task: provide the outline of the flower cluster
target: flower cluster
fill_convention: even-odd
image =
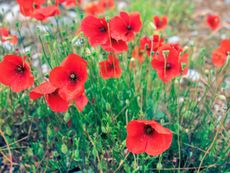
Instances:
[[[212,63],[217,67],[222,67],[227,61],[227,59],[230,55],[230,40],[222,40],[220,46],[212,52]]]
[[[120,15],[118,16],[113,17],[109,22],[104,18],[99,18],[95,16],[91,16],[91,15],[84,18],[81,24],[81,29],[85,36],[88,37],[89,43],[90,45],[94,47],[100,45],[105,51],[117,53],[123,52],[128,50],[128,47],[127,42],[133,40],[136,33],[140,31],[142,24],[139,13],[133,13],[129,14],[125,12],[120,12]]]
[[[100,45],[105,51],[110,52],[114,54],[123,52],[128,50],[127,42],[132,41],[134,38],[136,33],[140,31],[142,24],[141,19],[139,13],[133,13],[129,14],[125,12],[120,12],[120,15],[112,18],[109,22],[104,18],[99,18],[95,16],[90,15],[84,18],[81,24],[81,30],[87,38],[88,36],[89,44],[94,47]],[[112,78],[119,78],[122,71],[119,64],[119,60],[114,56],[110,55],[108,60],[100,62],[100,72],[101,76],[105,79]]]
[[[137,12],[132,13],[122,12],[118,15],[113,17],[109,20],[103,17],[97,17],[96,14],[102,13],[107,9],[114,7],[114,0],[100,0],[89,3],[84,9],[88,15],[82,20],[80,29],[88,39],[89,45],[93,47],[100,46],[104,51],[108,52],[108,59],[99,62],[100,74],[103,79],[117,78],[121,78],[122,70],[119,59],[116,54],[127,52],[130,47],[127,45],[134,40],[136,35],[140,32],[142,25],[140,14]],[[36,100],[44,96],[45,100],[52,111],[57,112],[66,112],[70,106],[74,104],[80,113],[88,103],[88,99],[85,92],[85,84],[88,78],[87,61],[77,54],[69,54],[60,65],[52,69],[49,75],[41,84],[31,90],[29,95],[32,100]],[[142,37],[139,42],[132,51],[132,57],[137,59],[141,65],[146,57],[150,58],[152,68],[154,69],[161,80],[166,83],[179,76],[184,75],[188,72],[189,62],[189,54],[178,44],[170,44],[166,42],[164,38],[156,34],[150,38],[147,36]],[[128,150],[133,153],[138,154],[145,152],[152,156],[159,155],[170,147],[172,140],[172,132],[168,129],[163,127],[154,120],[131,120],[127,126],[127,134],[126,145]],[[10,87],[13,92],[20,92],[31,87],[34,83],[34,78],[31,72],[30,64],[27,61],[28,58],[10,54],[5,56],[0,63],[0,83]],[[17,0],[22,14],[38,20],[43,21],[52,16],[60,14],[59,5],[62,4],[68,7],[80,5],[82,1],[70,0],[56,0],[55,5],[47,5],[46,0]],[[215,66],[221,67],[225,64],[230,53],[230,40],[223,40],[220,45],[221,46],[212,52],[212,61]],[[2,42],[8,41],[13,44],[17,44],[17,37],[9,34],[8,28],[0,28],[0,36]],[[167,17],[153,16],[153,23],[156,30],[164,30],[167,25],[168,21]],[[218,16],[209,15],[207,18],[207,24],[213,30],[219,28],[220,24],[220,20]]]
[[[65,59],[60,66],[54,68],[50,73],[49,81],[44,82],[30,92],[30,98],[34,100],[44,96],[47,102],[51,109],[55,112],[65,112],[68,110],[68,106],[75,102],[77,109],[81,112],[85,106],[89,102],[84,92],[84,85],[86,81],[88,76],[87,71],[87,62],[79,56],[75,54],[69,54]]]

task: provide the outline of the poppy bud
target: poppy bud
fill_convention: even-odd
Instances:
[[[15,28],[19,28],[21,26],[20,22],[16,22],[15,26],[17,27]]]
[[[85,49],[85,54],[86,56],[90,56],[91,54],[91,50],[88,48]]]
[[[45,34],[45,40],[48,41],[50,40],[50,35],[49,34]]]
[[[169,54],[169,50],[164,50],[161,52],[165,55],[168,55]]]
[[[27,57],[30,57],[31,55],[31,51],[27,51],[26,54]]]
[[[106,103],[106,109],[107,111],[111,111],[111,105],[108,103]]]
[[[182,70],[184,70],[187,64],[185,63],[181,63]]]
[[[64,116],[64,121],[67,122],[70,120],[71,116],[69,112],[66,112]]]
[[[161,170],[162,168],[162,164],[161,163],[157,163],[157,170]]]
[[[165,120],[164,122],[164,119],[161,119],[160,122],[162,124],[164,124]]]
[[[107,20],[105,21],[109,23],[110,22],[110,18],[108,17],[104,18]]]

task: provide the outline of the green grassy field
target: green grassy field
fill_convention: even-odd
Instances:
[[[80,6],[70,9],[74,16],[69,15],[69,9],[60,6],[61,15],[52,17],[52,21],[41,22],[34,19],[18,20],[11,22],[1,19],[2,25],[14,30],[18,38],[18,44],[6,48],[4,44],[0,44],[0,61],[7,54],[17,54],[28,57],[27,60],[31,66],[31,70],[34,77],[34,85],[29,88],[18,93],[12,92],[11,88],[0,83],[0,172],[63,172],[67,172],[74,169],[85,172],[178,172],[226,173],[230,171],[229,164],[230,141],[229,136],[230,121],[229,116],[229,80],[229,61],[223,67],[217,68],[211,63],[212,51],[220,45],[221,40],[230,38],[229,28],[223,26],[217,31],[212,32],[206,25],[204,21],[205,15],[199,14],[197,1],[173,0],[137,0],[133,1],[125,1],[126,5],[121,11],[133,12],[137,11],[141,14],[142,26],[141,31],[137,33],[134,39],[128,43],[128,50],[115,56],[119,58],[122,74],[120,78],[103,79],[100,75],[99,62],[106,59],[109,53],[103,50],[100,46],[92,47],[83,33],[79,31],[81,22],[86,15]],[[30,99],[29,92],[41,83],[49,76],[51,70],[59,65],[68,55],[73,53],[80,55],[88,64],[88,78],[85,84],[85,93],[88,98],[88,103],[81,113],[73,104],[65,113],[55,113],[48,107],[44,97],[35,101]],[[189,55],[189,75],[176,77],[167,83],[163,83],[151,65],[151,59],[145,54],[145,59],[142,64],[132,58],[132,52],[135,46],[139,45],[140,38],[145,35],[151,38],[153,34],[159,34],[167,42],[176,38],[181,46]],[[158,156],[151,156],[145,153],[135,154],[127,150],[126,143],[127,132],[126,127],[129,121],[139,119],[154,120],[173,132],[173,139],[170,148]],[[168,23],[164,31],[155,31],[152,20],[155,15],[168,17]],[[115,7],[98,16],[110,19],[114,16],[119,15],[119,8],[120,1],[115,1]],[[29,28],[30,37],[24,32],[25,28]],[[191,75],[191,70],[198,74],[197,78]],[[134,61],[136,68],[130,68],[130,64]],[[38,65],[34,65],[35,60],[39,61]],[[44,64],[48,70],[44,70]]]

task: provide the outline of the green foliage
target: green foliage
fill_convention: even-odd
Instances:
[[[66,113],[54,113],[48,108],[44,99],[40,99],[34,102],[30,100],[27,91],[17,94],[13,93],[6,87],[0,85],[0,128],[4,133],[9,144],[17,167],[24,172],[66,172],[78,166],[83,172],[130,172],[155,172],[159,171],[184,172],[189,172],[187,168],[191,168],[191,172],[197,170],[203,158],[202,172],[226,172],[230,171],[228,166],[229,162],[229,130],[224,126],[229,118],[222,119],[228,114],[229,104],[220,119],[214,111],[213,106],[217,96],[221,92],[216,88],[212,88],[210,84],[202,88],[197,82],[189,81],[185,85],[180,83],[182,79],[178,78],[167,84],[163,84],[152,69],[148,57],[145,57],[146,61],[141,65],[137,65],[136,70],[129,68],[132,49],[138,42],[142,35],[153,35],[153,29],[151,25],[153,15],[168,15],[171,27],[167,28],[164,37],[170,37],[182,31],[177,26],[181,25],[185,28],[192,23],[190,19],[193,12],[194,5],[192,1],[177,0],[173,1],[167,0],[147,0],[145,1],[137,0],[131,2],[127,8],[128,11],[138,11],[142,14],[143,29],[134,42],[130,43],[128,52],[119,55],[123,72],[121,78],[104,80],[100,77],[98,62],[107,58],[107,53],[99,48],[92,48],[82,34],[74,35],[84,14],[79,9],[75,10],[78,15],[69,25],[60,17],[56,18],[56,25],[42,24],[47,26],[47,31],[37,30],[34,35],[41,49],[37,50],[34,44],[26,54],[29,58],[39,51],[39,58],[42,64],[48,64],[50,69],[58,65],[69,53],[77,53],[87,60],[89,76],[85,86],[86,94],[90,101],[81,114],[72,105]],[[151,157],[146,154],[134,155],[126,150],[126,126],[129,121],[134,119],[155,119],[173,132],[173,141],[169,150],[157,157]],[[211,51],[204,48],[198,51],[198,60],[191,60],[190,68],[202,71],[207,58]],[[33,73],[36,77],[36,87],[49,73],[42,74],[40,69],[33,67]],[[7,147],[0,137],[0,152],[7,153]],[[119,13],[114,10],[106,13],[107,18]],[[22,38],[20,40],[20,49],[24,50]],[[23,26],[19,23],[16,23],[19,32]],[[1,48],[1,54],[10,53]],[[193,52],[189,52],[192,58]]]

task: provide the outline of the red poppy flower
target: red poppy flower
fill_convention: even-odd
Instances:
[[[206,19],[206,21],[207,25],[212,29],[210,30],[215,30],[220,27],[221,22],[220,21],[220,17],[216,15],[208,15]]]
[[[100,0],[99,3],[99,4],[102,8],[106,10],[106,9],[110,9],[114,8],[115,5],[114,0]]]
[[[33,85],[34,81],[33,74],[32,76],[31,71],[29,65],[25,60],[26,59],[16,55],[6,55],[0,63],[0,83],[5,84],[3,85],[10,86],[12,90],[12,91],[17,92],[21,92],[21,91],[26,89]]]
[[[108,60],[103,61],[99,63],[100,67],[100,75],[103,76],[101,77],[105,79],[114,78],[118,78],[120,77],[122,73],[122,69],[120,68],[120,64],[119,59],[118,59],[111,55],[109,55],[108,58]]]
[[[111,37],[117,40],[130,41],[134,38],[135,34],[139,32],[141,28],[142,24],[141,20],[140,15],[139,13],[133,13],[129,14],[125,12],[120,12],[120,16],[116,16],[111,19],[110,21]]]
[[[156,30],[161,30],[165,29],[165,28],[167,25],[168,21],[167,16],[162,16],[162,18],[161,18],[158,16],[154,16],[153,18],[153,22],[155,26]]]
[[[104,9],[101,5],[99,1],[92,1],[94,2],[90,2],[85,5],[84,10],[87,15],[96,15],[104,12]]]
[[[126,146],[129,151],[135,154],[147,153],[148,155],[155,156],[162,154],[165,151],[170,147],[172,140],[172,132],[168,129],[161,126],[160,124],[153,120],[133,120],[128,123],[127,127],[127,131]]]
[[[101,45],[104,50],[110,52],[119,53],[125,51],[129,50],[128,49],[128,46],[126,42],[121,40],[118,40],[118,41],[112,38],[111,37],[111,41],[109,41],[105,44]]]
[[[98,18],[94,16],[88,16],[84,18],[81,24],[81,29],[86,37],[88,37],[90,45],[92,46],[96,46],[102,44],[106,44],[109,42],[108,29],[108,25],[105,19],[106,18]]]
[[[34,9],[40,8],[40,5],[44,4],[46,0],[17,0],[17,2],[19,5],[20,11],[23,15],[28,16],[29,16],[33,13]]]
[[[75,104],[79,112],[82,112],[84,108],[87,104],[88,103],[88,99],[84,92],[82,94],[78,96],[75,100],[76,104]]]
[[[61,97],[59,93],[59,89],[55,87],[49,82],[44,82],[37,87],[33,89],[30,93],[30,98],[33,100],[35,100],[43,96],[44,96],[47,102],[47,103],[52,111],[57,112],[66,112],[68,109],[69,103]]]
[[[220,45],[220,47],[213,51],[212,56],[212,63],[217,67],[221,67],[226,63],[227,59],[230,54],[230,40],[223,40]]]
[[[6,28],[0,28],[0,36],[1,38],[6,37],[9,35],[9,30]]]
[[[60,88],[59,90],[59,94],[60,94],[62,98],[69,101],[75,99],[78,94],[81,93],[84,88],[84,84],[86,81],[88,76],[87,71],[87,62],[79,56],[75,54],[69,54],[61,64],[60,66],[53,69],[50,74],[50,81],[55,87]]]
[[[14,45],[18,43],[18,39],[16,35],[10,35],[9,30],[6,28],[0,28],[0,37],[2,42],[7,42],[7,41],[11,43],[11,44],[15,44]]]
[[[56,4],[62,4],[66,7],[74,7],[81,4],[82,2],[82,0],[56,0]]]
[[[172,79],[183,74],[183,75],[187,73],[188,69],[188,54],[186,54],[186,53],[181,56],[180,57],[181,52],[174,48],[175,45],[166,44],[159,48],[158,52],[156,52],[151,63],[154,70],[155,69],[156,70],[159,77],[164,83],[166,83]]]
[[[153,52],[157,51],[160,46],[162,46],[162,45],[164,41],[164,40],[162,37],[161,39],[159,35],[153,35],[153,36],[152,40],[146,36],[140,39],[140,46],[141,50],[145,50],[147,53],[149,57],[151,53],[151,51],[155,51]]]
[[[133,58],[138,60],[141,65],[144,60],[143,51],[137,46],[136,46],[133,51],[132,54],[132,56]]]
[[[45,21],[48,17],[53,17],[51,16],[59,15],[60,13],[60,12],[57,6],[49,6],[47,7],[35,9],[31,15],[31,17],[41,21]]]

